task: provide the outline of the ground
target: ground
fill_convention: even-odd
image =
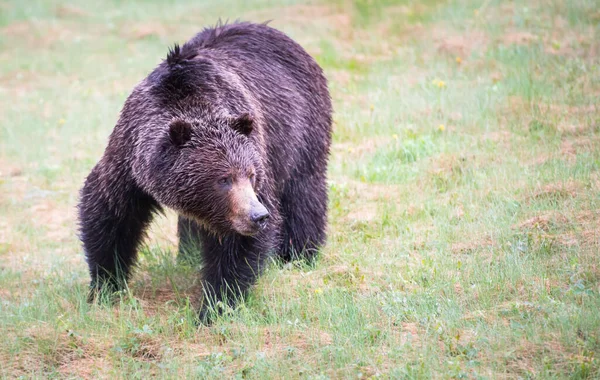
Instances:
[[[600,99],[600,8],[595,0],[516,1],[432,0],[253,1],[157,2],[0,1],[0,373],[2,377],[144,378],[149,377],[282,377],[529,378],[600,378]],[[329,242],[316,266],[273,265],[245,303],[209,327],[195,328],[193,303],[197,283],[194,268],[176,263],[175,214],[168,212],[154,224],[130,288],[118,305],[90,305],[85,302],[89,277],[76,234],[75,205],[83,179],[100,156],[128,92],[165,56],[168,47],[187,38],[220,18],[271,22],[301,43],[323,67],[330,81],[335,111],[335,130],[330,169]]]

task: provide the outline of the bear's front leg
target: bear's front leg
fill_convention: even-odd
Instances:
[[[201,253],[202,261],[202,282],[204,294],[204,298],[200,313],[200,323],[209,324],[214,316],[223,312],[224,306],[235,307],[236,303],[245,296],[249,288],[256,283],[257,278],[263,271],[274,246],[270,231],[264,231],[253,237],[242,236],[237,234],[232,234],[219,238],[203,230],[200,234],[202,245]]]
[[[128,278],[131,267],[136,257],[137,249],[143,237],[145,229],[151,220],[152,212],[160,207],[157,202],[138,188],[123,165],[111,165],[101,160],[87,178],[81,193],[79,207],[80,237],[82,241],[91,277],[90,301],[94,299],[97,292],[102,289],[113,291],[122,289]]]

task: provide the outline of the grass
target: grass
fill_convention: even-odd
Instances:
[[[413,1],[409,0],[257,1],[156,2],[12,1],[0,1],[0,371],[1,377],[145,378],[149,377],[324,378],[366,377],[421,378],[600,378],[600,72],[600,14],[597,1]],[[173,42],[183,42],[204,26],[219,19],[269,20],[301,43],[326,70],[335,104],[335,132],[330,167],[329,241],[316,267],[273,264],[246,301],[209,327],[193,326],[197,288],[196,270],[176,261],[175,215],[171,212],[155,221],[133,280],[116,305],[86,303],[88,275],[76,234],[75,207],[81,182],[102,153],[123,102],[133,86],[162,59]]]

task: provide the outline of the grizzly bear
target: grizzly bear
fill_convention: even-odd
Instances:
[[[312,260],[326,238],[327,189],[326,174],[332,131],[332,108],[326,80],[320,67],[303,48],[283,33],[264,24],[238,22],[205,29],[182,46],[175,45],[169,52],[166,59],[135,87],[125,103],[102,158],[89,174],[81,191],[79,210],[80,233],[91,276],[91,299],[102,289],[116,290],[123,287],[135,262],[137,250],[155,213],[167,207],[179,213],[178,232],[181,250],[183,243],[199,246],[204,300],[200,312],[201,321],[208,322],[216,305],[233,306],[257,280],[269,258],[275,255],[286,261],[298,259]]]

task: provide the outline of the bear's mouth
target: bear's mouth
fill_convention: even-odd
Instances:
[[[256,223],[249,221],[245,223],[235,219],[232,223],[233,230],[239,234],[245,236],[254,236],[256,235],[265,228],[267,224],[266,221],[260,222],[261,223]]]

